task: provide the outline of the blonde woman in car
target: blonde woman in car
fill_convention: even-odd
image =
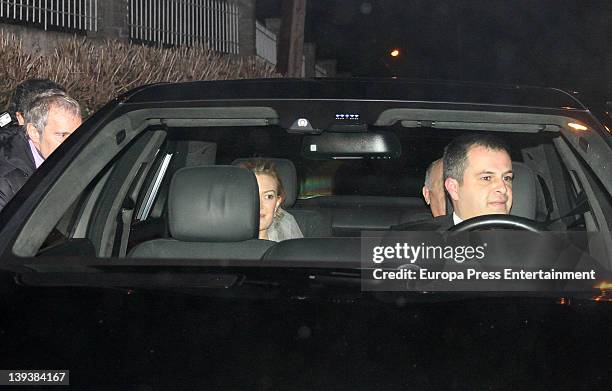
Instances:
[[[282,208],[281,205],[285,194],[282,182],[279,175],[272,162],[262,159],[253,159],[240,164],[240,166],[251,170],[255,175],[258,183],[260,200],[260,208],[259,239],[263,239],[277,242],[290,239],[303,238],[303,235],[294,217]]]

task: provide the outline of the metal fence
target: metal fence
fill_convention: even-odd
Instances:
[[[256,20],[256,55],[273,65],[276,65],[277,61],[277,37],[275,33],[268,29],[260,22]],[[327,74],[325,69],[319,65],[315,65],[315,77],[326,77]],[[306,73],[306,66],[305,55],[302,59],[301,76],[304,77]]]
[[[129,0],[128,18],[130,27],[130,38],[134,40],[167,45],[188,45],[203,44],[215,51],[237,54],[239,50],[238,34],[239,16],[238,6],[224,1],[216,0]]]
[[[257,55],[271,64],[276,65],[277,59],[277,38],[275,34],[258,21],[256,21],[256,53]]]
[[[14,0],[12,1],[0,1],[0,19],[4,20],[15,21],[26,23],[41,27],[47,30],[51,27],[72,31],[97,31],[97,22],[98,0]]]

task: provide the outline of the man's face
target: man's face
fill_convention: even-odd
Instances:
[[[493,150],[479,146],[471,148],[468,152],[468,163],[461,183],[452,178],[447,178],[445,185],[453,201],[453,205],[458,216],[464,220],[478,216],[492,214],[508,214],[512,205],[512,163],[509,155],[504,150]]]
[[[446,205],[443,178],[443,165],[441,160],[438,160],[433,166],[429,177],[430,181],[429,187],[424,186],[422,190],[426,202],[430,207],[433,217],[441,216],[446,214]]]
[[[39,131],[31,124],[27,124],[27,129],[28,135],[44,159],[47,159],[50,154],[71,134],[80,126],[82,122],[81,118],[65,110],[52,106],[49,112],[46,126],[40,135]]]

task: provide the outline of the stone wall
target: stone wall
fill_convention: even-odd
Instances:
[[[3,36],[13,36],[22,40],[22,48],[24,52],[32,55],[39,54],[51,54],[61,41],[66,41],[76,35],[67,33],[51,31],[46,31],[37,28],[19,25],[0,23],[0,34]]]

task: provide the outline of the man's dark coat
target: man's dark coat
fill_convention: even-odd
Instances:
[[[33,156],[26,136],[22,126],[3,129],[0,133],[0,211],[23,185],[36,169]]]

